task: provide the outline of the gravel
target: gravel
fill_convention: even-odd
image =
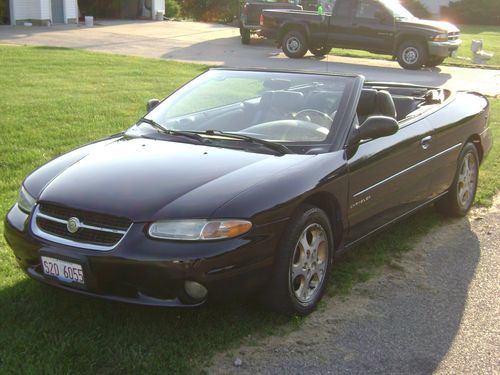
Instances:
[[[396,264],[383,270],[381,275],[355,287],[347,299],[339,297],[331,298],[297,330],[286,336],[272,336],[252,346],[243,346],[235,351],[243,354],[238,365],[229,359],[231,354],[221,353],[214,358],[212,366],[206,371],[215,374],[433,374],[500,374],[500,301],[499,297],[500,243],[500,196],[491,209],[477,209],[466,218],[446,221],[420,240],[412,251],[404,255]]]

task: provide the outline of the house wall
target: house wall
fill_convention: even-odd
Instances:
[[[13,0],[11,3],[12,8],[15,19],[14,21],[19,20],[25,20],[36,19],[34,20],[42,19],[41,3],[40,0]]]
[[[11,4],[13,8],[11,14],[11,24],[22,24],[26,21],[29,21],[36,25],[46,25],[52,22],[51,5],[51,0],[11,0]],[[78,17],[77,10],[77,0],[64,0],[64,17],[66,23],[75,23]]]
[[[65,14],[66,23],[76,23],[76,21],[78,17],[78,11],[77,0],[64,0]]]

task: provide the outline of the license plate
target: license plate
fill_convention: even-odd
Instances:
[[[47,257],[42,256],[41,258],[42,266],[44,274],[58,278],[61,281],[69,283],[75,283],[84,284],[84,278],[82,266],[78,264],[64,261],[58,259]]]

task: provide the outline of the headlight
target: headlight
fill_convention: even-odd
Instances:
[[[433,41],[438,42],[446,42],[448,41],[448,37],[447,33],[441,33],[443,34],[439,34],[435,36],[434,35]]]
[[[212,220],[195,219],[191,220],[175,220],[159,221],[150,225],[148,232],[151,237],[162,239],[195,241],[196,240],[214,240],[232,238],[248,232],[252,228],[252,223],[248,221],[235,219],[217,220]]]
[[[33,209],[36,203],[36,200],[28,193],[24,187],[25,186],[21,186],[18,197],[17,202],[18,205],[21,210],[29,214]]]

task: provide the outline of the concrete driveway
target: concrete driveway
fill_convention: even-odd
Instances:
[[[147,57],[160,58],[233,67],[250,67],[357,73],[365,75],[369,80],[403,82],[426,85],[443,86],[454,89],[463,89],[479,91],[488,95],[500,95],[500,70],[458,68],[454,67],[441,67],[416,71],[405,71],[395,62],[348,58],[332,56],[320,59],[308,54],[304,59],[288,59],[270,41],[262,39],[253,39],[250,47],[240,44],[238,28],[223,25],[189,22],[114,21],[98,21],[95,27],[68,25],[46,27],[0,26],[0,43],[56,46]]]

